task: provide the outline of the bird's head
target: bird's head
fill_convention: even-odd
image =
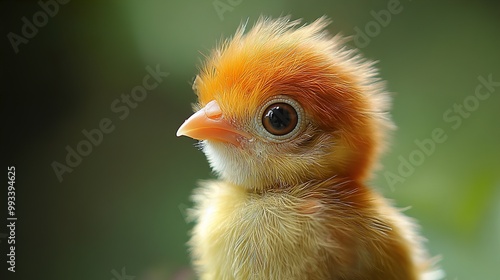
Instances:
[[[386,113],[389,106],[389,98],[382,83],[378,81],[373,64],[362,59],[344,46],[346,40],[339,36],[330,36],[323,30],[329,23],[327,19],[321,18],[310,24],[299,27],[299,21],[290,21],[288,17],[275,20],[262,18],[246,33],[241,26],[232,39],[225,41],[208,57],[192,85],[199,98],[195,108],[196,112],[179,128],[177,135],[185,135],[202,141],[201,146],[215,172],[225,180],[256,191],[284,187],[337,176],[356,181],[366,179],[382,149],[387,131],[392,125]]]

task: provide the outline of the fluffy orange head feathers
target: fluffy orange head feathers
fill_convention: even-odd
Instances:
[[[275,20],[261,18],[247,33],[243,24],[232,38],[223,42],[207,59],[195,81],[193,87],[200,101],[195,107],[198,111],[197,119],[204,118],[202,122],[188,120],[177,133],[202,140],[203,149],[215,171],[231,182],[258,190],[336,176],[346,177],[355,181],[367,179],[384,145],[386,132],[392,125],[387,115],[389,100],[382,83],[378,81],[373,63],[363,59],[345,46],[347,40],[339,36],[331,36],[324,30],[330,21],[323,17],[310,24],[299,26],[300,22],[285,17]],[[297,123],[290,131],[281,135],[269,130],[264,121],[273,113],[286,113],[286,126],[292,121]]]

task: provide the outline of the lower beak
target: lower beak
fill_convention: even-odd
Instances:
[[[178,136],[187,136],[199,140],[211,140],[224,142],[239,146],[241,145],[241,139],[247,136],[246,134],[236,129],[223,115],[218,104],[214,99],[205,105],[206,106],[195,113],[190,117],[181,125],[176,134]]]

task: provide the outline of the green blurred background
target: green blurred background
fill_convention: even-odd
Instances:
[[[206,1],[116,0],[112,1],[72,1],[60,5],[58,10],[34,36],[18,46],[17,55],[8,39],[9,31],[22,36],[23,16],[32,22],[34,14],[43,9],[36,1],[2,1],[2,91],[1,100],[3,117],[2,154],[3,166],[15,165],[17,190],[16,273],[5,279],[167,279],[189,279],[189,260],[186,244],[191,224],[185,223],[184,212],[191,204],[189,197],[198,180],[213,177],[203,154],[193,146],[194,140],[175,137],[176,128],[191,114],[190,104],[196,100],[190,85],[197,71],[200,60],[220,39],[231,35],[242,21],[254,22],[261,14],[270,16],[291,15],[309,22],[323,15],[333,18],[330,32],[351,35],[368,27],[372,35],[360,51],[369,59],[378,60],[381,76],[394,94],[393,117],[399,128],[394,134],[392,148],[383,159],[384,169],[378,172],[373,184],[401,208],[411,206],[405,213],[419,220],[431,254],[442,256],[441,264],[449,279],[500,279],[500,86],[493,87],[489,98],[476,104],[473,99],[479,76],[500,82],[500,6],[498,1],[456,1],[449,5],[440,1],[401,1],[398,13],[384,26],[377,24],[372,13],[387,9],[389,1]],[[103,118],[110,118],[116,130],[104,136],[101,143],[59,182],[51,165],[54,161],[65,163],[67,144],[74,149],[85,137],[80,131],[96,129]],[[142,82],[147,65],[170,73],[123,121],[109,106]],[[397,173],[403,156],[406,160],[418,148],[414,141],[430,137],[435,128],[442,128],[447,137],[412,173],[390,187],[383,172]],[[442,115],[465,100],[470,110],[456,129]],[[1,247],[2,273],[6,270],[6,228],[2,226]],[[218,12],[214,5],[227,10]],[[2,218],[6,211],[2,202]],[[4,189],[1,201],[6,202]],[[461,116],[457,111],[449,116]]]

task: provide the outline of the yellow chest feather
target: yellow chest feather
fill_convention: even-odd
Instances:
[[[194,216],[199,222],[193,230],[193,236],[190,242],[196,262],[194,263],[202,272],[202,279],[326,279],[327,271],[327,256],[325,248],[330,247],[334,244],[329,240],[327,230],[322,224],[320,219],[300,211],[302,205],[305,201],[296,197],[280,193],[258,194],[249,193],[242,188],[220,182],[212,182],[199,189],[195,197],[197,208],[193,212]]]

